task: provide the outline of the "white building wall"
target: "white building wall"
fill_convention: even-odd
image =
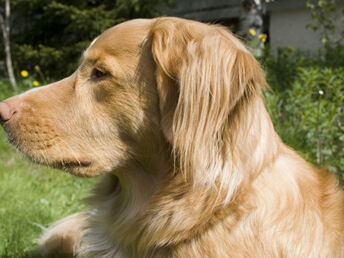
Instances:
[[[310,28],[305,28],[309,24],[314,24],[309,10],[305,8],[298,9],[293,9],[270,11],[270,26],[269,30],[270,38],[270,42],[272,53],[276,53],[277,49],[281,47],[287,47],[289,46],[297,49],[314,52],[322,46],[320,35],[320,33],[314,31]],[[343,17],[340,13],[340,8],[337,17],[336,16],[337,37],[339,37],[340,31],[344,31],[344,22]]]

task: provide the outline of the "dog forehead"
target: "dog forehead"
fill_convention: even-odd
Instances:
[[[137,19],[122,23],[111,28],[107,30],[99,36],[91,43],[89,47],[85,53],[85,57],[91,59],[95,59],[104,52],[111,55],[117,56],[135,54],[139,49],[141,43],[147,36],[151,27],[152,19]]]

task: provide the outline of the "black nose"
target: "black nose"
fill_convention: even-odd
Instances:
[[[10,106],[4,102],[0,102],[0,122],[2,123],[6,122],[12,118],[12,116],[16,113],[16,109]]]

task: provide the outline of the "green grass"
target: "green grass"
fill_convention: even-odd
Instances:
[[[0,128],[0,257],[40,257],[33,253],[35,246],[35,239],[39,237],[42,231],[39,225],[46,226],[58,219],[81,210],[83,206],[81,199],[86,197],[94,181],[89,179],[77,178],[62,172],[33,164],[25,158],[7,143],[4,131]]]

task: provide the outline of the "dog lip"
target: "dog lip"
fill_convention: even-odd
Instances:
[[[67,159],[65,160],[53,162],[53,167],[61,168],[76,167],[87,167],[91,165],[91,161],[87,159]]]

